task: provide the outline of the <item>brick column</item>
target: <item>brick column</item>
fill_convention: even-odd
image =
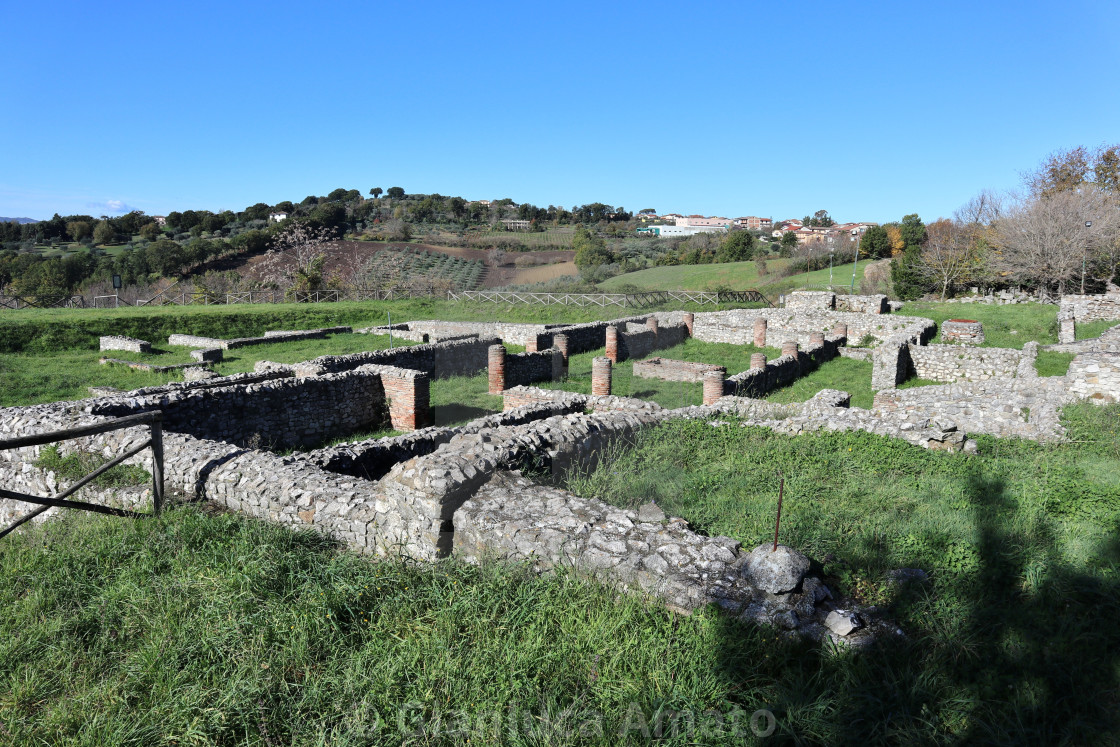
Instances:
[[[724,395],[724,390],[726,370],[723,368],[706,372],[703,377],[703,405],[709,405],[713,404]]]
[[[525,348],[525,352],[539,352],[538,344],[538,340],[536,336],[533,336],[526,340]]]
[[[766,347],[767,331],[767,319],[763,318],[757,318],[754,322],[754,345],[757,347]]]
[[[567,335],[561,334],[556,334],[553,339],[554,346],[561,352],[563,359],[563,376],[568,377],[569,361],[569,339]]]
[[[755,353],[751,355],[750,364],[750,370],[765,369],[767,360],[765,353]]]
[[[646,323],[647,328],[656,336],[658,332],[658,321],[655,316],[651,316],[647,318]]]
[[[382,385],[389,401],[390,422],[394,429],[404,431],[416,430],[431,425],[433,421],[430,405],[430,379],[425,372],[409,372],[415,375],[408,376],[382,375]]]
[[[505,374],[506,348],[502,345],[493,345],[488,348],[488,372],[489,394],[496,394],[505,390]]]
[[[810,345],[812,346],[823,345],[825,336],[823,332],[810,332]]]
[[[782,344],[781,351],[782,356],[792,356],[797,357],[798,353],[798,343],[795,341],[787,341]]]
[[[691,337],[693,336],[694,326],[694,313],[690,312],[685,312],[683,315],[683,322],[687,328],[688,336]]]
[[[613,363],[618,363],[618,329],[613,325],[608,325],[606,329],[605,357]]]
[[[592,395],[611,395],[612,368],[612,362],[610,358],[606,357],[595,357],[592,363]],[[613,329],[612,326],[607,329]]]
[[[832,330],[833,336],[846,338],[848,334],[847,325],[841,322],[837,322],[834,326]]]
[[[413,429],[420,429],[434,425],[434,416],[430,404],[430,378],[426,373],[420,372],[423,374],[414,378],[413,409]]]

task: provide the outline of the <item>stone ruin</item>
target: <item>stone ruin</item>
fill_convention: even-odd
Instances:
[[[999,377],[912,389],[880,391],[871,410],[852,407],[847,393],[825,389],[803,404],[776,404],[756,396],[840,353],[850,338],[875,340],[876,370],[884,347],[897,367],[915,365],[910,346],[921,349],[932,336],[934,324],[921,318],[824,310],[766,309],[698,313],[664,312],[584,325],[464,325],[456,323],[412,323],[397,331],[447,338],[400,348],[320,358],[290,365],[262,362],[250,373],[0,411],[0,438],[31,435],[153,410],[163,411],[166,481],[179,500],[211,500],[249,516],[328,534],[357,552],[431,560],[455,554],[468,560],[494,557],[526,561],[543,570],[569,565],[631,590],[647,593],[684,612],[712,602],[743,619],[763,622],[813,638],[860,644],[896,630],[889,622],[833,594],[811,570],[807,559],[789,548],[744,548],[730,538],[705,536],[651,505],[628,511],[526,478],[525,471],[561,478],[573,468],[591,469],[610,446],[669,419],[693,419],[728,428],[724,416],[791,435],[828,430],[862,430],[953,453],[974,451],[968,432],[1060,438],[1057,407],[1077,396],[1093,397],[1093,386],[1117,393],[1116,352],[1081,352],[1067,377],[1028,377],[1021,352],[1012,379],[1005,378],[1012,363],[996,354]],[[716,342],[782,344],[783,356],[729,377],[720,367],[702,372],[705,405],[675,409],[609,394],[611,366],[687,338]],[[429,397],[431,379],[486,372],[504,402],[504,411],[455,427],[433,427]],[[0,452],[0,479],[18,491],[49,494],[64,486],[57,476],[34,467],[40,446]],[[607,349],[613,336],[614,356],[595,359],[593,395],[541,389],[524,379],[554,379],[571,353]],[[146,428],[138,427],[61,443],[60,449],[115,455],[147,439]],[[85,488],[85,500],[129,507],[149,501],[149,487],[111,490]],[[389,425],[407,434],[315,449],[318,444]],[[0,500],[0,522],[26,512],[25,504]],[[504,354],[506,343],[526,345],[524,359]],[[968,356],[992,350],[950,346]],[[130,460],[151,469],[146,451]],[[498,354],[503,362],[499,388],[494,385]],[[281,456],[273,449],[313,448]]]

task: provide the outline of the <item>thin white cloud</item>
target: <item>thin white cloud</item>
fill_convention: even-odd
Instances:
[[[107,200],[103,202],[91,202],[87,203],[87,207],[105,214],[122,214],[130,212],[136,209],[120,200]]]

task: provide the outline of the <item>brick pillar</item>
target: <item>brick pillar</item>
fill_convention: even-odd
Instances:
[[[553,339],[554,346],[560,351],[563,358],[563,376],[568,377],[569,359],[569,339],[567,335],[561,334],[556,334]]]
[[[782,344],[781,351],[782,356],[792,356],[797,357],[798,353],[798,343],[795,341],[787,341]]]
[[[757,347],[766,347],[767,331],[767,320],[764,318],[757,318],[754,322],[754,345]]]
[[[489,394],[496,394],[505,390],[506,386],[505,372],[506,354],[506,348],[502,345],[493,345],[488,348],[488,372]]]
[[[419,429],[434,425],[434,418],[430,403],[430,377],[423,371],[421,376],[416,376],[413,380],[414,384],[413,403],[413,429]]]
[[[646,323],[647,328],[656,336],[658,332],[658,321],[655,316],[651,316],[647,318]]]
[[[846,324],[841,322],[837,322],[834,326],[832,330],[833,336],[846,338],[848,333]]]
[[[618,363],[618,331],[617,327],[611,325],[606,327],[605,357],[613,363]]]
[[[825,336],[823,332],[810,332],[810,345],[812,346],[823,345]]]
[[[750,364],[750,370],[765,369],[767,360],[765,353],[755,353],[751,355]]]
[[[525,352],[539,352],[538,341],[537,336],[533,336],[526,340],[525,348]]]
[[[394,429],[402,431],[416,430],[431,425],[433,420],[430,404],[430,379],[425,372],[413,372],[414,375],[403,377],[388,375],[382,375],[382,384],[389,401],[390,422]]]
[[[686,327],[689,338],[693,336],[694,326],[694,313],[690,312],[685,312],[683,315],[683,322]]]
[[[706,372],[703,377],[703,405],[709,405],[713,404],[724,395],[724,390],[726,370],[723,368]]]
[[[611,395],[612,368],[612,362],[610,358],[606,357],[595,357],[592,363],[592,395]],[[607,329],[613,329],[612,326]]]

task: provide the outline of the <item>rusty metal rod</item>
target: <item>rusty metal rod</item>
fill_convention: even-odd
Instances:
[[[775,525],[774,542],[772,552],[776,551],[778,546],[778,540],[782,505],[784,490],[784,476],[780,476],[779,496],[778,501],[776,521]]]

